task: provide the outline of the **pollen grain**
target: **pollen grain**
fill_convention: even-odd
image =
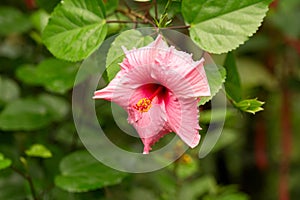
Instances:
[[[133,106],[133,108],[141,112],[146,112],[150,110],[148,109],[150,109],[152,105],[152,101],[150,99],[146,98],[143,98],[139,100],[136,105]]]

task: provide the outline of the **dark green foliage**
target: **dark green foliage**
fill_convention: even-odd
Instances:
[[[283,191],[286,186],[288,196],[292,199],[299,199],[299,164],[300,140],[298,124],[300,120],[299,88],[300,76],[300,54],[299,0],[275,1],[270,5],[270,0],[183,0],[153,1],[143,2],[119,0],[35,0],[33,5],[28,5],[29,1],[5,0],[0,5],[0,193],[0,200],[49,199],[83,200],[88,199],[162,200],[185,199],[221,200],[278,199],[279,191]],[[124,58],[123,46],[128,49],[143,47],[153,41],[154,36],[133,28],[152,27],[156,24],[179,30],[190,37],[201,48],[211,53],[225,53],[221,55],[212,55],[216,63],[208,63],[205,67],[212,95],[200,99],[201,143],[208,134],[214,135],[217,126],[225,122],[220,136],[215,146],[211,146],[212,151],[205,158],[199,159],[199,152],[202,144],[195,148],[187,150],[179,159],[162,169],[144,174],[131,174],[113,169],[100,162],[88,152],[77,134],[72,114],[72,109],[82,110],[84,123],[90,124],[90,116],[85,114],[86,106],[72,100],[72,89],[82,87],[91,80],[89,75],[98,73],[99,60],[106,66],[105,79],[110,82],[120,69],[119,64]],[[124,150],[140,152],[142,146],[140,140],[124,133],[113,120],[111,104],[98,100],[94,106],[98,115],[98,120],[106,135],[110,140]],[[76,77],[82,61],[92,55],[110,35],[115,33],[119,34],[112,41],[107,50],[107,57],[93,58],[98,65],[80,76]],[[210,109],[214,103],[210,101],[221,93],[227,96],[226,112],[221,108]],[[171,134],[161,140],[154,148],[155,151],[171,140],[175,134]],[[178,152],[174,151],[162,156],[168,158]],[[98,87],[103,87],[106,83],[100,79]],[[104,149],[94,147],[99,153]],[[94,102],[90,93],[89,103]],[[182,148],[182,143],[178,143],[177,149]],[[284,183],[284,177],[288,177],[288,181]],[[83,64],[92,65],[88,61]],[[127,124],[125,115],[123,122]],[[252,36],[260,28],[259,32]]]

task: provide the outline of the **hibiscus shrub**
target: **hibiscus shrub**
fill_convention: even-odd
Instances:
[[[293,171],[296,178],[290,181],[289,192],[287,176],[290,163],[297,161],[291,149],[293,122],[298,120],[299,107],[296,103],[299,80],[297,69],[296,64],[299,60],[299,42],[300,30],[296,20],[299,14],[297,0],[291,0],[285,4],[280,1],[262,0],[89,0],[35,0],[13,1],[4,0],[0,7],[0,188],[0,199],[176,199],[230,199],[234,200],[259,199],[275,199],[278,194],[283,199],[299,195],[296,179],[300,174]],[[143,160],[144,164],[140,165],[106,146],[98,133],[98,125],[107,138],[124,152],[131,152]],[[278,156],[278,148],[271,147],[266,151],[268,132],[276,133],[269,142],[276,146],[281,145],[282,155]],[[170,151],[159,151],[177,136],[179,138]],[[128,164],[123,168],[114,167],[119,161]],[[265,103],[257,98],[266,100],[265,112],[261,112]],[[269,191],[277,191],[278,184],[279,194]]]

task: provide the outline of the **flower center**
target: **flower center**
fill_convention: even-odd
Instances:
[[[137,104],[133,106],[133,108],[141,112],[146,112],[150,110],[148,109],[150,109],[152,105],[152,100],[165,88],[162,86],[160,84],[149,98],[148,97],[142,98],[136,103]]]
[[[152,101],[149,99],[147,98],[143,98],[139,100],[136,105],[135,105],[132,107],[141,112],[146,112],[150,109],[152,105]]]

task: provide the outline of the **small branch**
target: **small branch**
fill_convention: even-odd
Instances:
[[[52,189],[56,186],[53,184],[50,185],[42,191],[41,192],[39,196],[42,197],[48,193],[52,190],[54,190]]]
[[[24,173],[18,169],[13,166],[10,167],[10,168],[25,179],[29,184],[31,193],[34,200],[38,200],[38,196],[37,198],[36,193],[33,182],[30,176],[29,175]]]
[[[158,1],[154,0],[153,1],[155,12],[155,19],[158,20],[158,13],[157,2]]]
[[[175,195],[174,199],[177,200],[179,199],[179,195],[180,189],[182,186],[182,182],[179,176],[178,175],[178,169],[180,162],[180,158],[181,160],[182,156],[179,156],[181,157],[176,160],[175,161],[173,165],[174,165],[173,168],[173,170],[171,171],[175,179]]]
[[[119,12],[125,15],[126,16],[127,16],[131,19],[133,23],[137,23],[150,24],[154,27],[156,27],[155,23],[151,22],[153,21],[147,18],[143,15],[135,12],[131,10],[117,9],[117,12]],[[143,21],[138,21],[137,18],[141,20]]]
[[[30,176],[28,175],[27,174],[26,178],[30,186],[30,189],[34,200],[38,200],[38,198],[37,198],[34,186],[33,182]]]
[[[255,161],[257,166],[259,170],[264,171],[267,169],[268,165],[267,147],[266,127],[264,119],[262,117],[258,119],[255,125],[255,138],[254,142],[255,147],[254,151],[255,155]]]
[[[190,25],[186,25],[184,26],[176,26],[166,27],[166,29],[186,29],[190,28]]]
[[[282,93],[281,114],[281,149],[282,153],[280,161],[279,172],[279,199],[282,200],[288,200],[290,199],[289,188],[289,174],[290,162],[292,143],[292,136],[291,111],[290,107],[291,103],[290,99],[292,99],[292,95],[288,90],[286,85],[285,84],[282,88]]]
[[[108,187],[105,187],[103,188],[105,193],[105,197],[108,198],[108,199],[113,197],[112,193],[111,192]]]
[[[26,179],[26,175],[21,171],[13,166],[10,166],[11,169],[21,176],[25,179]]]
[[[129,12],[131,12],[131,8],[126,1],[124,1],[124,5],[125,5]]]
[[[124,20],[106,20],[106,23],[134,23],[134,24],[138,23],[143,24],[148,24],[145,22],[134,21],[130,21],[128,20],[129,21]]]

